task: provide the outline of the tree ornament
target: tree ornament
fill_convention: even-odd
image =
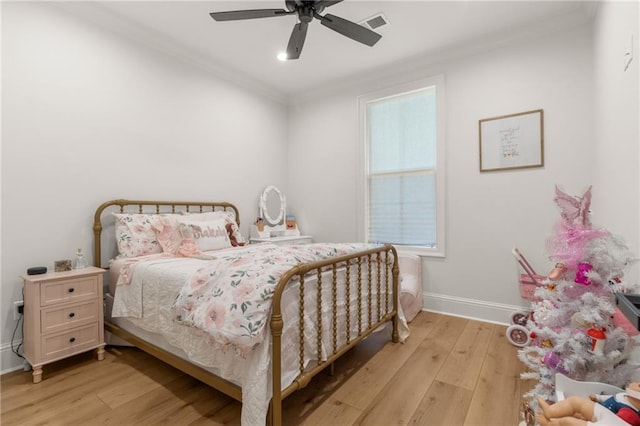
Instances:
[[[604,346],[606,341],[606,335],[602,329],[591,328],[587,331],[587,335],[591,338],[591,342],[590,351],[591,352],[597,355],[603,355]]]
[[[565,375],[569,373],[564,367],[561,357],[555,352],[550,351],[544,356],[543,363],[552,369],[556,371]]]
[[[590,285],[591,281],[587,275],[593,268],[589,263],[580,262],[582,263],[578,263],[578,266],[574,282],[585,285]]]

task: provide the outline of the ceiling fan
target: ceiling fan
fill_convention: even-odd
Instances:
[[[209,13],[215,21],[229,21],[282,16],[296,14],[300,21],[294,27],[290,37],[286,52],[287,60],[298,59],[301,53],[306,36],[308,24],[315,18],[321,21],[321,24],[351,39],[369,46],[372,46],[383,36],[358,24],[331,14],[320,15],[325,8],[341,2],[343,0],[285,0],[286,9],[263,9],[217,12]]]

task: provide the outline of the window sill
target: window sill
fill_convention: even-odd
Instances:
[[[421,257],[440,258],[446,258],[445,253],[443,249],[434,249],[421,247],[411,246],[404,246],[394,245],[394,246],[399,254],[408,254],[417,255]]]

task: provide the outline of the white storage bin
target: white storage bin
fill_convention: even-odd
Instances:
[[[422,274],[422,261],[420,257],[416,255],[403,254],[399,254],[398,262],[400,274],[400,303],[407,321],[411,321],[423,307]]]

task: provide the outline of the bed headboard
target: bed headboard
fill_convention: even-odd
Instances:
[[[96,209],[93,226],[94,238],[94,257],[93,262],[95,266],[102,267],[103,259],[107,261],[115,257],[117,250],[115,239],[115,221],[112,212],[119,213],[145,213],[152,214],[188,212],[197,213],[216,211],[228,211],[233,213],[238,226],[240,225],[239,211],[235,205],[227,202],[209,202],[175,201],[133,200],[118,199],[105,202]],[[108,230],[114,231],[109,234]]]

